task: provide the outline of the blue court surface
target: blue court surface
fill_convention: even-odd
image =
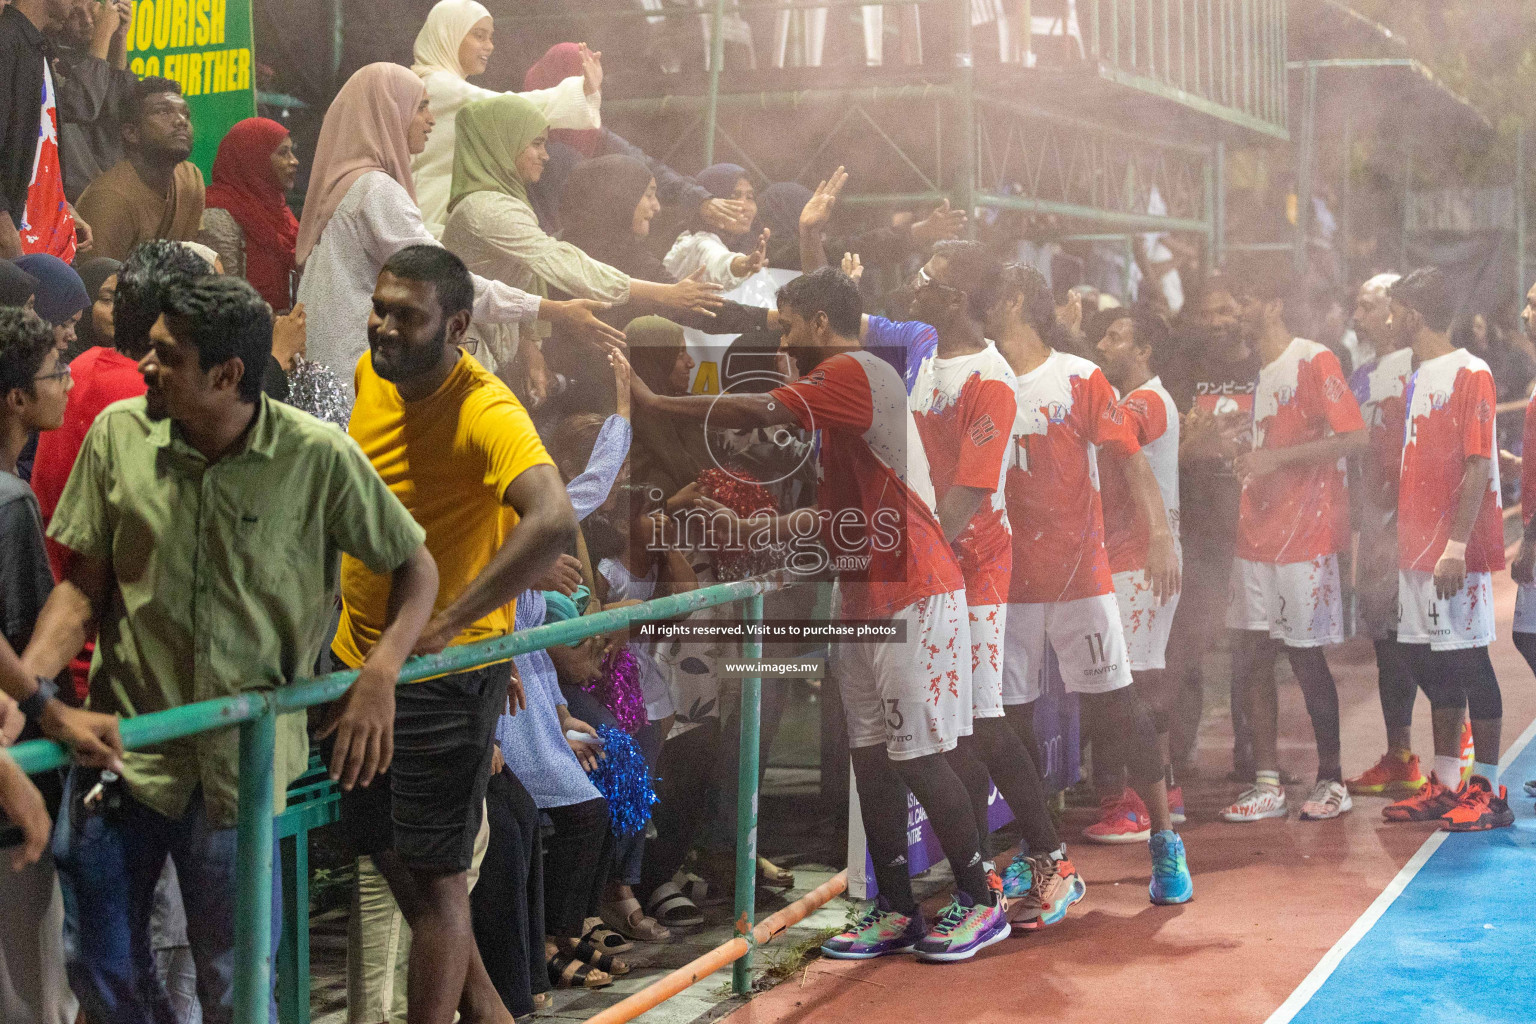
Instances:
[[[1536,816],[1522,782],[1536,777],[1536,744],[1530,743],[1536,724],[1520,738],[1513,759],[1505,758],[1502,779],[1517,817],[1515,828],[1470,834],[1434,834],[1369,910],[1267,1023],[1274,1024],[1406,1024],[1425,1021],[1440,1024],[1530,1024],[1536,1020]]]

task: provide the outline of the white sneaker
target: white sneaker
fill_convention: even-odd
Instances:
[[[1229,822],[1250,822],[1270,818],[1287,817],[1288,811],[1284,789],[1255,785],[1243,793],[1236,802],[1222,812],[1222,817]]]
[[[1305,820],[1326,820],[1335,818],[1352,809],[1352,801],[1346,787],[1341,782],[1320,780],[1300,810],[1300,819]]]
[[[1536,797],[1536,778],[1525,782],[1523,787],[1526,795],[1529,797]]]

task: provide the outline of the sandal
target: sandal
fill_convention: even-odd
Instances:
[[[660,943],[670,942],[672,937],[670,930],[645,913],[637,899],[630,897],[606,904],[600,908],[601,920],[608,928],[627,938],[640,941]]]
[[[583,925],[584,930],[582,938],[604,952],[615,954],[627,952],[633,948],[633,943],[628,938],[606,924],[602,917],[592,917],[584,920]]]
[[[667,928],[690,928],[702,925],[705,919],[696,904],[683,893],[675,882],[668,882],[660,886],[652,893],[646,908],[648,915]]]
[[[624,976],[630,973],[631,968],[626,962],[604,952],[591,942],[584,938],[577,941],[571,951],[576,958],[615,978]]]
[[[613,983],[613,978],[607,973],[582,961],[567,951],[559,951],[548,959],[547,967],[551,985],[558,989],[570,989],[579,988],[594,990],[606,987]]]

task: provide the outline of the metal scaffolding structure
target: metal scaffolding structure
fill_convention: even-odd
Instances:
[[[605,97],[605,117],[663,159],[685,165],[728,159],[740,163],[761,180],[796,180],[813,185],[840,162],[854,175],[849,205],[899,205],[949,198],[953,206],[1056,216],[1072,230],[1194,232],[1219,250],[1222,209],[1220,169],[1226,144],[1287,141],[1286,4],[1283,0],[1079,0],[1051,5],[1069,56],[1048,61],[1033,52],[1033,35],[1014,31],[1015,44],[999,55],[991,46],[992,25],[984,21],[988,45],[978,54],[977,5],[970,0],[927,0],[923,10],[947,8],[952,54],[914,67],[735,69],[725,61],[725,18],[743,11],[824,8],[849,14],[872,6],[911,8],[907,0],[778,4],[714,1],[709,13],[710,60],[703,88],[689,94],[685,74],[667,94]],[[1013,1],[994,6],[1015,26],[1037,24],[1045,4]],[[666,8],[651,17],[700,17],[699,13]],[[1167,212],[1154,212],[1154,190]],[[793,153],[782,141],[797,138]]]

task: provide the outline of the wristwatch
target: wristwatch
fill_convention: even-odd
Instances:
[[[52,680],[39,676],[35,680],[38,688],[29,696],[18,702],[18,707],[28,721],[38,723],[41,715],[48,702],[56,697],[58,692],[56,684]]]

